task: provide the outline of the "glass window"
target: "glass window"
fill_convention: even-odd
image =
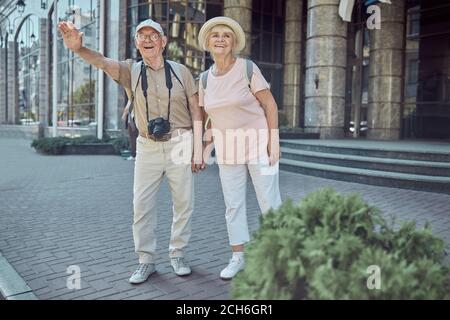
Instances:
[[[418,35],[420,31],[420,14],[411,14],[409,28],[409,34],[410,36],[414,35]]]
[[[57,35],[58,61],[58,82],[59,86],[58,95],[58,108],[57,112],[58,126],[77,127],[87,126],[91,123],[96,121],[96,91],[97,73],[92,66],[88,65],[70,51],[66,49],[59,34]],[[94,50],[98,50],[97,29],[98,31],[97,0],[60,0],[58,3],[58,14],[61,19],[72,21],[80,31],[84,33],[83,42],[85,46]]]
[[[206,67],[204,63],[205,55],[199,46],[197,41],[199,31],[203,23],[210,18],[223,14],[223,0],[170,0],[166,1],[138,0],[130,0],[128,10],[128,33],[129,37],[128,56],[138,61],[141,57],[134,43],[134,31],[138,24],[149,17],[160,23],[163,28],[168,39],[168,44],[164,53],[165,58],[179,62],[187,66],[195,76],[199,75],[212,62],[206,54]]]
[[[261,69],[264,76],[271,85],[271,90],[279,106],[282,106],[282,101],[283,57],[284,53],[282,44],[284,35],[284,15],[285,1],[253,0],[252,5],[252,57]]]
[[[405,58],[405,80],[403,113],[402,118],[402,133],[405,138],[450,139],[450,99],[450,61],[450,21],[448,17],[450,13],[449,1],[445,0],[446,5],[433,1],[411,1],[407,6],[407,28]]]
[[[272,52],[273,46],[272,42],[273,38],[272,34],[267,33],[263,33],[262,36],[262,55],[260,56],[263,61],[267,62],[271,62],[274,60]]]
[[[37,28],[39,25],[39,19],[33,15],[26,19],[22,26],[18,36],[19,48],[18,71],[19,81],[19,103],[20,123],[25,125],[36,124],[39,120],[39,85],[40,71],[39,67],[40,63],[39,56],[40,58],[39,40],[38,38],[39,32]]]
[[[417,83],[418,73],[419,61],[416,59],[413,59],[409,60],[407,68],[408,68],[408,84],[415,84]]]

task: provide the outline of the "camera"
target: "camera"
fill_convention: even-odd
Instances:
[[[159,117],[149,121],[148,126],[148,130],[149,134],[152,134],[156,139],[160,139],[161,138],[170,131],[170,125],[169,120],[165,120],[164,118],[160,117]]]

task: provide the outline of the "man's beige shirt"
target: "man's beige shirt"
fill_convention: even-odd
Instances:
[[[167,119],[168,112],[169,92],[166,86],[165,71],[164,67],[157,70],[147,67],[147,72],[148,88],[147,92],[148,100],[148,110],[149,118],[147,122],[146,103],[142,90],[140,80],[138,83],[135,94],[133,110],[135,117],[137,127],[140,133],[147,134],[147,123],[151,120],[161,116]],[[192,128],[192,122],[188,105],[188,98],[196,94],[198,90],[192,75],[188,68],[180,64],[179,69],[183,84],[179,82],[172,72],[172,79],[173,87],[171,91],[171,100],[170,117],[171,131],[182,128]],[[114,79],[125,88],[129,92],[134,90],[131,87],[131,68],[134,61],[130,59],[125,61],[119,62],[120,68],[119,79]]]

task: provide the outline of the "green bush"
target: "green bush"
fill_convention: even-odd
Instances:
[[[108,136],[105,140],[105,138],[101,140],[96,137],[97,136],[91,135],[88,135],[84,136],[73,138],[70,139],[69,144],[76,145],[86,144],[99,143],[103,143],[108,142],[109,138]]]
[[[128,138],[123,135],[115,138],[112,138],[106,134],[105,134],[102,140],[98,139],[95,135],[89,135],[73,138],[60,137],[50,138],[41,138],[33,140],[31,146],[41,153],[53,155],[57,155],[61,154],[65,145],[76,145],[102,143],[111,143],[115,151],[119,154],[123,150],[128,148],[129,146]]]
[[[62,153],[64,145],[70,142],[71,138],[60,137],[56,137],[54,138],[42,138],[33,140],[31,147],[35,148],[38,152],[46,154],[57,155]]]
[[[128,137],[124,136],[125,135],[121,135],[117,137],[112,139],[111,142],[113,146],[115,151],[119,154],[124,150],[128,150],[130,149],[130,145]]]
[[[298,204],[288,201],[277,210],[269,212],[261,221],[260,229],[255,233],[253,241],[246,247],[247,267],[233,279],[231,291],[232,297],[236,299],[448,299],[450,288],[450,267],[444,263],[445,253],[443,240],[433,235],[428,224],[422,229],[418,230],[413,221],[396,228],[395,221],[386,222],[377,208],[368,205],[356,194],[346,197],[341,196],[331,189],[323,189],[311,194]],[[368,280],[371,275],[367,268],[374,265],[380,268],[380,289],[368,289]]]

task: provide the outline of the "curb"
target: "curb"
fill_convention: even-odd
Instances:
[[[5,300],[39,300],[32,291],[32,289],[28,286],[24,280],[17,272],[9,263],[4,256],[0,252],[0,293]]]

